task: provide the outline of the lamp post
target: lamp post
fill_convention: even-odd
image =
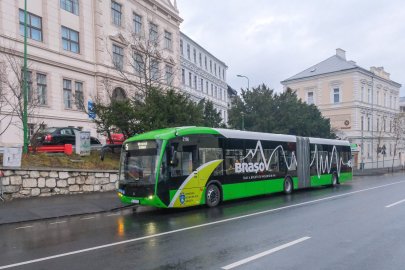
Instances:
[[[23,139],[24,145],[24,154],[28,154],[28,134],[27,125],[28,127],[27,120],[28,122],[27,115],[27,0],[25,0],[24,21],[24,101],[23,99],[24,105],[23,123],[23,127],[24,141]]]
[[[237,75],[237,77],[243,77],[247,79],[248,81],[248,90],[249,88],[249,81],[248,77],[240,75]]]
[[[244,127],[244,112],[241,112],[242,118],[242,130],[244,131],[245,130]]]

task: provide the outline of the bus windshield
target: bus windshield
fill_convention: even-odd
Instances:
[[[138,186],[146,186],[155,185],[156,179],[157,167],[159,163],[159,156],[160,156],[162,140],[150,140],[146,141],[138,141],[126,143],[123,148],[120,167],[120,184],[128,184]]]

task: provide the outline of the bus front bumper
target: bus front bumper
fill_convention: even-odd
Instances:
[[[139,205],[151,206],[160,207],[164,207],[166,208],[167,206],[163,204],[159,198],[156,195],[147,197],[141,197],[143,198],[137,197],[130,197],[126,196],[121,193],[118,193],[119,196],[122,203],[128,204]]]

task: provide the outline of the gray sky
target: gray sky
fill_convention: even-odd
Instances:
[[[403,85],[400,96],[405,95],[405,0],[391,1],[372,0],[354,1],[345,0],[333,1],[319,0],[315,1],[303,0],[280,1],[258,0],[177,0],[180,15],[185,21],[180,25],[181,30],[214,55],[228,65],[227,83],[239,91],[241,87],[247,87],[247,79],[235,77],[239,74],[249,76],[251,87],[263,83],[279,91],[283,90],[280,81],[296,74],[313,65],[318,63],[335,54],[335,48],[345,49],[347,60],[353,60],[362,67],[368,69],[372,66],[383,66],[386,71],[391,74],[391,79]]]

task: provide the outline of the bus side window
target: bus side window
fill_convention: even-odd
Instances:
[[[235,164],[241,162],[241,158],[243,158],[243,149],[226,149],[225,152],[225,162],[226,174],[229,175],[235,174]]]

